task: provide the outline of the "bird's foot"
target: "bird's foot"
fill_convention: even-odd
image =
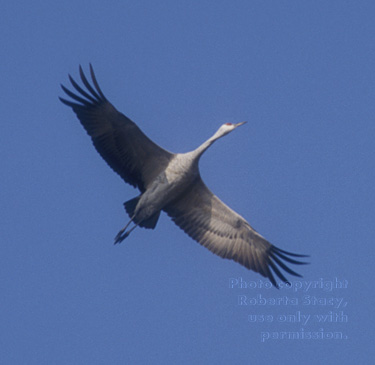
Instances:
[[[116,235],[114,244],[120,243],[126,238],[129,236],[130,232],[127,232],[123,233],[125,229],[121,229],[123,230],[119,230],[121,231]]]
[[[125,232],[131,222],[131,220],[124,228],[120,230],[118,234],[116,235],[114,244],[120,243],[121,242],[126,238],[127,238],[132,231],[139,225],[137,224],[136,224],[130,229],[126,232]]]

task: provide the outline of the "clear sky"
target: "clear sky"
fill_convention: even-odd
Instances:
[[[61,1],[56,2],[34,1],[8,1],[2,4],[0,27],[1,62],[0,205],[0,363],[5,364],[339,364],[366,364],[374,360],[373,289],[375,165],[375,3],[369,1]],[[253,227],[275,245],[287,251],[310,254],[310,265],[295,267],[304,279],[290,277],[293,288],[267,289],[264,278],[231,261],[220,259],[188,237],[163,213],[155,230],[136,229],[121,245],[113,246],[113,238],[128,219],[121,204],[139,193],[124,182],[102,161],[72,111],[59,101],[61,83],[69,86],[68,73],[78,80],[78,64],[87,71],[89,62],[93,63],[99,83],[107,98],[120,110],[136,122],[149,137],[168,150],[182,153],[196,148],[226,122],[249,122],[213,145],[201,159],[201,175],[211,190],[248,220]]]

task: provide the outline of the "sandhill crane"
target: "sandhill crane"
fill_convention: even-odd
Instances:
[[[251,227],[246,220],[226,205],[206,187],[200,176],[198,164],[201,156],[214,142],[245,123],[224,123],[214,135],[193,151],[186,153],[171,153],[158,146],[145,135],[135,123],[118,111],[106,98],[99,87],[91,63],[90,70],[93,86],[89,83],[80,65],[79,70],[81,79],[87,90],[79,86],[69,74],[69,79],[78,95],[61,85],[63,90],[74,102],[59,98],[63,103],[71,107],[90,137],[96,149],[109,166],[128,183],[141,191],[140,195],[124,203],[125,209],[130,218],[129,223],[115,236],[115,243],[121,242],[138,226],[150,229],[155,229],[161,210],[166,212],[178,226],[192,238],[222,258],[231,259],[269,279],[276,288],[278,286],[271,270],[284,282],[289,283],[280,270],[281,268],[291,275],[301,276],[288,267],[282,260],[295,264],[305,264],[290,257],[307,257],[282,250],[271,244]],[[128,229],[132,222],[134,227]]]

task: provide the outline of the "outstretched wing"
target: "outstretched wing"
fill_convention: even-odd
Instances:
[[[199,176],[197,181],[185,195],[168,205],[164,210],[180,228],[184,230],[189,236],[222,258],[231,259],[269,279],[273,285],[278,286],[273,275],[272,271],[284,282],[288,282],[280,270],[281,269],[294,276],[301,276],[288,267],[282,260],[294,264],[305,264],[289,257],[307,257],[303,255],[298,255],[284,251],[272,245],[252,228],[246,220],[226,205],[206,187]]]
[[[102,92],[97,82],[91,63],[90,70],[93,86],[89,83],[82,70],[81,66],[79,68],[81,79],[87,90],[82,88],[68,75],[72,85],[78,93],[73,93],[62,85],[61,86],[65,93],[72,98],[74,102],[59,98],[63,103],[71,107],[90,136],[96,149],[113,170],[119,174],[127,183],[139,188],[141,192],[145,191],[149,183],[162,171],[166,168],[173,155],[173,154],[161,148],[148,138],[140,129],[137,125],[124,115],[116,110],[112,104],[108,101]]]

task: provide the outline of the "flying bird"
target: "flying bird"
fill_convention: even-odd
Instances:
[[[199,171],[199,161],[202,155],[215,141],[236,129],[246,122],[234,123],[224,123],[215,134],[193,151],[186,153],[171,153],[157,145],[145,135],[137,125],[113,106],[104,95],[99,86],[91,64],[90,65],[92,84],[89,83],[80,65],[79,72],[85,90],[69,75],[70,82],[77,93],[74,93],[62,85],[62,89],[73,101],[60,98],[63,103],[71,107],[90,137],[97,151],[108,164],[124,181],[140,190],[140,195],[124,203],[124,208],[131,219],[115,238],[115,244],[123,241],[137,226],[154,230],[162,210],[167,213],[176,224],[192,238],[215,254],[224,258],[233,260],[269,279],[274,286],[278,287],[274,274],[284,282],[289,283],[280,269],[294,276],[301,276],[288,267],[283,261],[297,265],[306,263],[293,258],[308,257],[282,250],[274,246],[253,229],[245,219],[225,204],[204,184]]]

